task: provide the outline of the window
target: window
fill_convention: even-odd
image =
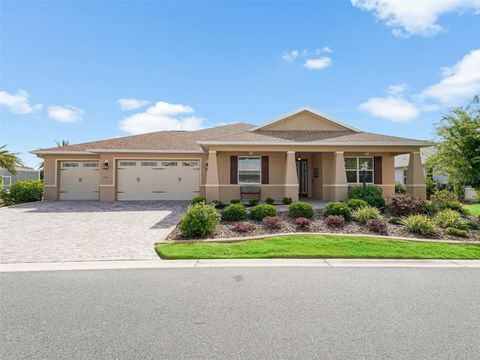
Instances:
[[[163,161],[162,164],[162,166],[167,167],[176,166],[178,165],[177,162],[173,161]]]
[[[261,157],[238,157],[238,184],[261,184]]]
[[[3,186],[10,186],[11,184],[11,177],[9,176],[2,176],[3,182]]]
[[[79,167],[79,163],[65,162],[61,165],[65,168],[72,167]]]
[[[84,164],[83,162],[83,167],[95,167],[95,168],[99,166],[98,162],[85,162]]]
[[[349,183],[363,183],[364,179],[363,177],[365,176],[365,183],[373,183],[373,172],[374,174],[373,165],[373,157],[350,157],[345,159],[345,166],[347,181]]]
[[[142,163],[141,161],[141,166],[148,167],[153,166],[151,167],[156,166],[157,166],[157,162],[151,161],[143,161]]]
[[[134,161],[121,161],[119,164],[119,166],[136,166],[136,162]]]
[[[183,161],[182,164],[182,166],[187,167],[193,167],[198,166],[198,162],[196,161]]]
[[[407,171],[409,170],[405,169],[403,171],[403,183],[406,184],[407,182]]]

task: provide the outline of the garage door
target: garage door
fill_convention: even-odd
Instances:
[[[199,161],[184,160],[151,160],[145,161],[126,160],[118,162],[117,171],[117,200],[190,200],[199,194],[200,176],[200,165]]]
[[[99,162],[94,162],[71,161],[69,162],[60,162],[60,200],[99,200]]]

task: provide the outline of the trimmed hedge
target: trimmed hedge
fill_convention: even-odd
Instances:
[[[382,195],[382,192],[380,188],[374,185],[367,185],[364,190],[362,186],[357,186],[350,190],[348,195],[348,199],[360,199],[365,200],[368,204],[381,210],[382,212],[385,208],[385,201]]]
[[[277,212],[275,206],[267,204],[260,204],[253,207],[250,212],[250,217],[254,220],[261,221],[267,216],[268,216],[272,217],[277,216]]]
[[[225,207],[222,211],[222,220],[229,221],[238,221],[246,219],[248,215],[244,205],[240,204],[236,203],[238,204],[231,204]]]
[[[214,206],[200,202],[200,203],[190,205],[180,219],[179,228],[183,235],[189,237],[198,237],[213,234],[220,220],[220,217]]]
[[[193,198],[192,203],[193,204],[201,203],[203,203],[201,202],[206,203],[206,197],[204,196],[197,196]]]
[[[347,204],[342,202],[330,202],[324,207],[323,211],[325,216],[329,216],[336,215],[341,216],[346,220],[350,220],[351,218],[351,211]]]
[[[8,205],[24,203],[28,202],[41,201],[43,196],[43,192],[44,186],[42,180],[28,180],[26,181],[17,181],[11,185],[8,192],[2,192],[2,197],[6,204]]]
[[[289,211],[289,215],[294,218],[302,217],[305,218],[312,218],[314,215],[314,209],[312,205],[306,202],[303,202],[299,201],[289,205],[288,209]]]
[[[357,209],[362,207],[369,206],[369,205],[365,200],[359,199],[351,199],[347,201],[346,200],[346,205],[353,211]]]

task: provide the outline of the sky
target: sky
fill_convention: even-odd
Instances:
[[[237,122],[261,124],[302,107],[311,107],[365,131],[421,139],[433,139],[435,126],[452,107],[465,105],[480,89],[480,0],[432,0],[414,1],[392,0],[353,0],[349,1],[254,1],[244,2],[226,1],[204,2],[116,1],[44,2],[0,1],[0,145],[20,154],[26,165],[35,166],[42,161],[28,151],[55,146],[55,140],[68,140],[71,144],[168,129],[189,130]]]

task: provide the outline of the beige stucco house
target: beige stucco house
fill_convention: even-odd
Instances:
[[[304,108],[259,126],[243,123],[239,123],[194,131],[164,131],[66,146],[61,148],[40,149],[33,152],[44,159],[45,200],[73,200],[77,199],[109,201],[122,200],[187,200],[199,195],[205,195],[208,201],[219,200],[225,202],[259,192],[262,199],[269,197],[276,199],[307,197],[326,201],[346,199],[349,187],[361,185],[364,175],[367,182],[379,186],[385,196],[393,194],[395,181],[394,157],[401,154],[410,154],[407,184],[407,191],[421,197],[425,197],[424,175],[420,157],[420,148],[432,145],[423,141],[364,132],[311,109]]]

